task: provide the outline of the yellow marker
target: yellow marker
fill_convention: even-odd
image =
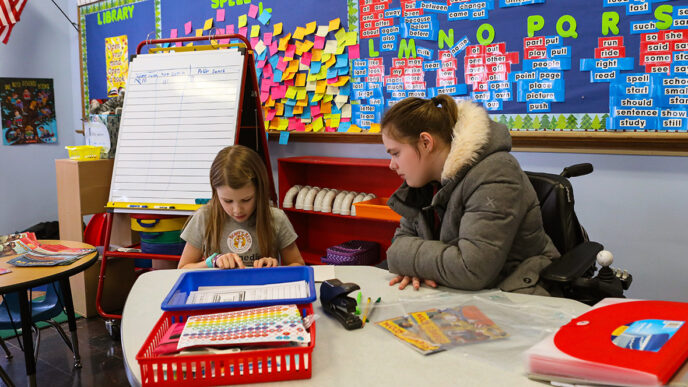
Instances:
[[[371,304],[371,299],[369,296],[367,299],[365,310],[362,317],[362,327],[364,327],[366,323],[367,317],[370,310]]]

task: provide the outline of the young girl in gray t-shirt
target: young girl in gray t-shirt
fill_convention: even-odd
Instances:
[[[305,265],[295,241],[297,236],[285,213],[281,210],[270,206],[269,199],[270,186],[265,165],[256,152],[242,145],[228,146],[220,151],[213,162],[210,171],[210,181],[213,192],[211,200],[196,212],[186,226],[180,237],[187,242],[177,268],[191,268],[214,267],[226,269],[252,267],[272,267],[281,265]]]

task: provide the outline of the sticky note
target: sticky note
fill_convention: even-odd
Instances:
[[[261,54],[266,50],[266,47],[262,40],[259,40],[257,44],[255,45],[254,46],[255,51],[260,55]]]
[[[279,46],[278,45],[279,50],[283,51],[287,49],[287,45],[291,37],[291,34],[287,34],[287,35],[280,39]]]
[[[287,145],[289,138],[290,132],[286,131],[282,131],[284,132],[280,133],[279,142],[280,145]]]
[[[306,98],[307,93],[305,89],[305,87],[299,87],[298,89],[297,87],[297,92],[296,99],[298,100],[302,100],[305,98]]]
[[[339,29],[340,23],[340,18],[335,18],[337,19],[334,19],[329,22],[329,26],[328,30],[331,31],[333,31]]]
[[[338,128],[337,127],[337,132],[347,132],[352,123],[349,122],[341,122]]]
[[[171,29],[170,32],[170,38],[175,38],[178,36],[178,32],[177,29]]]
[[[255,19],[259,10],[258,6],[251,4],[249,8],[248,15],[250,17]]]
[[[231,25],[226,25],[226,33],[229,34],[235,34],[235,29],[233,24]]]
[[[296,75],[295,84],[297,86],[305,86],[306,84],[306,74],[302,73],[300,73]]]
[[[361,132],[361,128],[354,124],[352,124],[347,131],[347,132],[352,133],[356,133]]]
[[[309,40],[304,40],[300,48],[301,53],[304,53],[310,51],[313,46],[313,42],[312,42]]]
[[[186,35],[190,34],[190,33],[192,29],[192,25],[191,21],[187,21],[184,26]]]
[[[323,53],[321,49],[315,49],[312,51],[312,55],[311,60],[314,61],[318,62],[322,60],[322,55]]]
[[[337,41],[335,40],[328,40],[325,45],[324,52],[324,53],[328,53],[333,54],[337,52]]]
[[[216,10],[216,21],[220,22],[225,20],[225,9],[221,8]]]
[[[245,37],[249,37],[247,35],[247,31],[248,31],[247,27],[242,27],[240,28],[239,29],[239,34]]]
[[[264,10],[260,15],[258,18],[258,21],[264,25],[267,25],[269,22],[271,18],[271,13]]]
[[[351,31],[346,33],[346,45],[349,46],[353,45],[357,43],[357,38],[356,31]]]
[[[345,41],[346,36],[346,32],[343,27],[335,33],[335,37],[338,42],[338,44],[343,44]]]
[[[320,50],[324,48],[325,44],[325,37],[317,36],[316,36],[314,40],[314,48]]]
[[[341,117],[344,118],[351,118],[352,114],[352,109],[351,104],[346,104],[342,107],[341,112],[342,110]]]
[[[270,32],[265,32],[263,35],[263,40],[266,46],[270,46],[272,43],[272,37],[274,35]]]
[[[203,35],[203,31],[205,30],[201,29],[196,29],[195,34],[196,37],[199,37]]]
[[[278,35],[282,33],[282,26],[284,25],[280,22],[281,23],[274,24],[273,29],[273,35]]]
[[[329,31],[329,26],[327,25],[320,25],[322,26],[318,26],[317,31],[315,35],[318,36],[325,37]]]
[[[279,122],[278,130],[285,130],[287,128],[288,124],[288,119],[280,119],[280,124]]]
[[[213,20],[211,17],[204,22],[204,25],[203,30],[209,30],[213,25]]]
[[[310,52],[305,52],[301,57],[301,64],[308,67],[309,66],[310,66],[312,55]]]
[[[277,41],[273,41],[269,48],[269,53],[271,56],[274,55],[278,52],[278,43]]]
[[[289,58],[290,59],[294,58],[294,56],[296,47],[297,46],[289,44],[291,45],[288,45],[286,50],[285,51],[285,59]]]
[[[311,107],[311,115],[314,117],[320,115],[320,106],[318,105],[314,105],[312,106]]]
[[[305,30],[303,27],[297,27],[296,30],[293,35],[294,39],[298,39],[301,40],[304,38]]]
[[[349,59],[356,59],[360,58],[360,46],[357,44],[356,44],[348,47],[348,51]]]
[[[250,38],[251,37],[258,37],[260,33],[260,26],[258,25],[253,25],[251,28]]]
[[[315,33],[316,27],[316,22],[314,21],[306,24],[305,33],[306,35]]]
[[[321,131],[324,125],[323,120],[321,115],[320,117],[319,117],[313,121],[313,130],[314,132],[318,132]]]
[[[239,28],[243,27],[247,25],[247,15],[245,14],[241,15],[240,15],[238,19],[238,26]]]
[[[297,91],[297,88],[292,86],[289,86],[285,95],[285,97],[291,99],[295,99]]]

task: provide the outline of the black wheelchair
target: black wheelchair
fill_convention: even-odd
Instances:
[[[611,253],[605,251],[600,243],[590,241],[586,232],[579,222],[575,212],[573,190],[569,178],[586,175],[593,171],[593,166],[587,163],[566,167],[560,175],[526,171],[540,202],[544,228],[561,254],[561,258],[555,261],[541,272],[540,277],[550,285],[550,291],[553,296],[571,298],[587,304],[592,305],[607,297],[624,297],[624,290],[628,289],[632,281],[632,275],[626,271],[609,267],[613,260]],[[596,269],[599,263],[600,269]]]

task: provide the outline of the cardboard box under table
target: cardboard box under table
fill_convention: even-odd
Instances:
[[[232,270],[208,270],[192,271],[182,274],[161,305],[163,313],[136,356],[141,372],[142,386],[163,385],[167,386],[208,385],[225,385],[311,378],[311,357],[315,344],[315,322],[308,329],[310,343],[306,346],[276,347],[229,353],[214,354],[208,353],[188,355],[158,356],[154,351],[172,324],[185,321],[191,316],[216,313],[274,305],[296,304],[303,317],[313,314],[312,302],[316,299],[313,268],[305,266],[291,266],[285,267]],[[195,304],[185,304],[190,292],[197,291],[199,287],[264,285],[300,281],[305,280],[308,288],[308,296],[304,298],[279,299]]]

